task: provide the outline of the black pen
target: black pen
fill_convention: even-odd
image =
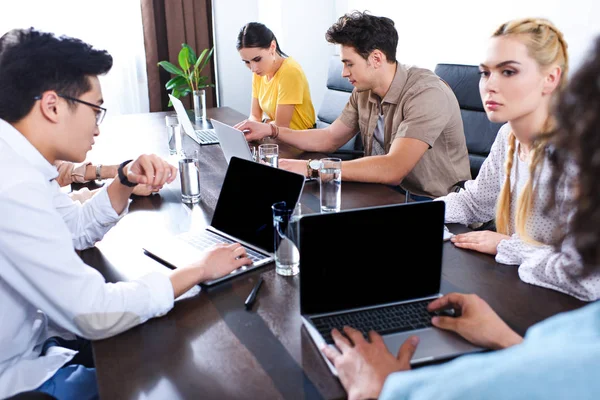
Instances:
[[[258,292],[263,282],[263,278],[261,276],[253,288],[245,301],[245,305],[246,309],[250,309],[252,306],[256,298]]]

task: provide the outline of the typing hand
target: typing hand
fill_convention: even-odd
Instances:
[[[476,295],[472,294],[468,295],[456,293],[451,293],[435,300],[428,305],[428,310],[432,312],[451,309],[456,311],[456,317],[440,316],[433,317],[432,321],[433,325],[441,329],[452,331],[457,333],[470,342],[481,347],[493,349],[499,349],[509,347],[522,341],[522,338],[507,325],[492,309],[485,301]]]
[[[271,135],[272,131],[270,125],[259,122],[247,120],[244,120],[233,127],[244,132],[247,141],[256,141],[262,139]]]
[[[152,186],[155,189],[159,189],[166,183],[170,183],[176,179],[177,169],[173,166],[169,164],[164,160],[156,155],[141,155],[134,161],[128,164],[125,168],[126,175],[128,180],[133,183],[144,184]]]
[[[366,341],[361,332],[348,326],[344,327],[345,338],[336,328],[331,333],[337,348],[330,346],[323,347],[322,351],[337,369],[340,380],[347,392],[349,400],[373,398],[378,398],[386,378],[390,373],[410,369],[410,362],[418,344],[418,336],[413,336],[407,339],[401,347],[396,357],[389,352],[381,336],[373,331],[369,332],[370,343]]]
[[[231,244],[218,244],[208,250],[200,260],[192,265],[192,267],[198,267],[202,269],[202,281],[214,280],[226,275],[238,268],[253,263],[248,257],[245,248],[238,243]]]

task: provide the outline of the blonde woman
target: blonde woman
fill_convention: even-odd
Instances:
[[[496,231],[475,231],[454,236],[452,240],[456,246],[494,255],[499,263],[518,265],[520,278],[525,282],[557,290],[588,301],[600,298],[600,286],[596,276],[580,277],[577,262],[566,254],[553,252],[551,245],[560,233],[560,226],[568,215],[567,203],[574,193],[565,187],[562,197],[554,208],[546,214],[545,205],[554,188],[549,185],[550,168],[545,155],[554,124],[550,111],[554,98],[565,87],[568,68],[567,45],[561,32],[548,20],[530,18],[510,21],[502,25],[493,33],[484,62],[480,65],[480,93],[489,119],[494,122],[508,121],[500,130],[490,152],[476,180],[466,182],[464,191],[437,198],[446,202],[446,222],[468,224],[487,221],[495,218]]]

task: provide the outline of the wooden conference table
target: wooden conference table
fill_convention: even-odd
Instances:
[[[119,335],[93,344],[101,399],[280,399],[324,399],[345,398],[345,392],[337,379],[331,374],[301,323],[299,312],[299,277],[276,276],[273,263],[176,302],[174,309],[163,317],[154,319]],[[127,215],[95,247],[81,253],[83,260],[97,269],[110,281],[132,280],[154,270],[168,273],[169,269],[143,253],[142,246],[147,238],[160,232],[178,233],[203,226],[210,222],[227,165],[219,145],[200,147],[202,201],[193,207],[181,204],[178,180],[162,189],[158,195],[135,198]],[[496,264],[493,257],[458,249],[448,242],[444,246],[442,292],[476,293],[486,300],[521,335],[533,324],[559,312],[577,308],[585,304],[564,294],[523,283],[519,278],[516,267]],[[95,163],[116,164],[144,153],[154,153],[168,157],[164,112],[106,118],[95,147],[87,158]],[[342,209],[405,202],[405,196],[385,185],[344,182],[342,186]],[[319,211],[319,182],[307,182],[301,198],[303,212]],[[209,110],[209,116],[233,125],[246,116],[226,107]],[[265,280],[252,311],[245,310],[243,302],[261,274]],[[281,152],[308,159],[311,155],[283,148]],[[192,140],[185,136],[184,147],[197,146]],[[450,224],[451,231],[458,232],[467,228]]]

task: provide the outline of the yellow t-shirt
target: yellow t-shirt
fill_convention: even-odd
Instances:
[[[260,106],[263,111],[271,120],[275,120],[277,104],[291,104],[295,105],[294,110],[290,124],[290,128],[296,130],[312,129],[316,121],[315,112],[311,99],[308,81],[300,65],[290,57],[283,60],[283,63],[270,81],[268,81],[266,76],[259,76],[253,73],[253,81],[252,94],[253,98],[257,98]]]

